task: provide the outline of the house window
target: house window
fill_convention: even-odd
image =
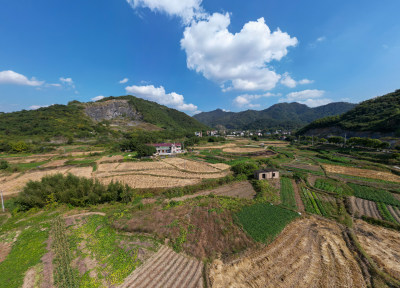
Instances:
[[[266,174],[264,172],[262,175],[263,180],[264,179],[266,178]]]
[[[277,175],[273,172],[272,175],[273,178]]]

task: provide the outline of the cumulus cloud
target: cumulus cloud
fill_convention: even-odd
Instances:
[[[131,94],[144,99],[156,102],[160,104],[168,106],[179,110],[186,111],[190,113],[199,113],[197,106],[193,104],[189,104],[185,103],[183,95],[178,94],[174,92],[168,93],[167,94],[163,86],[158,87],[152,86],[154,85],[140,86],[132,85],[125,88],[127,93],[131,93]]]
[[[279,61],[288,53],[288,48],[297,45],[297,39],[278,29],[272,33],[266,24],[264,18],[246,23],[240,32],[233,34],[228,30],[230,23],[230,14],[225,14],[215,13],[203,20],[194,22],[185,29],[183,38],[181,40],[181,46],[187,55],[187,67],[201,74],[208,79],[215,81],[221,84],[224,91],[235,90],[269,90],[275,87],[281,77],[274,71],[267,64],[274,60]]]
[[[264,93],[266,94],[254,95],[246,94],[237,96],[233,101],[233,104],[238,107],[245,108],[257,108],[261,107],[261,105],[257,103],[253,103],[253,101],[258,99],[266,97],[277,96],[276,94],[268,93]]]
[[[63,84],[67,87],[74,89],[75,89],[75,84],[73,80],[71,79],[73,78],[68,78],[60,77],[59,79],[62,83]]]
[[[120,81],[119,82],[120,84],[124,84],[128,82],[130,80],[127,78],[125,78]]]
[[[299,84],[301,85],[310,84],[314,82],[313,80],[305,79],[304,79],[297,81],[292,78],[289,74],[288,72],[287,72],[283,74],[281,79],[280,82],[282,84],[290,88],[294,88],[295,87]]]
[[[315,107],[327,104],[332,102],[332,100],[327,98],[321,98],[324,96],[325,92],[324,90],[320,90],[315,89],[311,90],[306,90],[295,92],[290,93],[286,95],[286,97],[279,100],[279,102],[296,102],[307,105],[307,106],[311,107]]]
[[[13,84],[17,85],[36,86],[40,86],[44,84],[45,83],[44,81],[40,81],[36,80],[33,76],[30,80],[25,76],[16,72],[9,70],[5,70],[7,71],[0,71],[0,84]]]
[[[46,84],[47,87],[61,87],[62,85],[58,83],[53,83],[55,84]]]
[[[201,6],[202,0],[127,0],[128,3],[134,8],[142,7],[147,8],[154,12],[158,12],[165,13],[171,16],[176,16],[182,19],[187,25],[193,18],[201,16],[203,10]]]
[[[301,79],[303,80],[298,81],[298,84],[305,85],[306,84],[310,84],[314,83],[314,80],[305,79]]]
[[[95,102],[101,100],[105,98],[106,97],[102,95],[98,95],[100,96],[97,96],[93,98],[90,98],[92,99],[90,100]]]

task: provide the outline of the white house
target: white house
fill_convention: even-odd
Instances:
[[[157,152],[155,153],[158,155],[170,155],[183,153],[182,146],[182,144],[180,143],[157,143],[155,144],[147,144],[155,147]]]

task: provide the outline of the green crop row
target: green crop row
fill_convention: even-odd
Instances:
[[[378,201],[377,205],[379,212],[385,220],[389,221],[393,223],[399,224],[394,218],[388,209],[386,205],[386,204],[379,202]]]
[[[283,205],[293,209],[297,209],[297,208],[294,191],[292,183],[292,180],[286,177],[282,177],[281,180],[281,194],[280,192],[281,201]]]
[[[391,193],[385,190],[372,187],[349,183],[348,185],[352,188],[356,197],[369,200],[371,201],[380,202],[390,205],[400,207],[400,201],[395,198]]]
[[[336,193],[340,195],[348,195],[348,196],[352,195],[352,190],[345,184],[335,180],[331,179],[322,179],[320,178],[316,180],[315,184],[315,188],[317,188],[326,191]]]
[[[239,211],[236,215],[239,222],[243,228],[254,240],[269,244],[284,228],[288,224],[297,217],[299,216],[298,213],[267,203],[257,203],[250,206],[246,206]]]

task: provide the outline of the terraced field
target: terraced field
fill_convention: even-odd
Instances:
[[[131,275],[127,277],[125,281],[119,288],[128,288],[132,287],[139,288],[145,288],[149,287],[156,288],[182,287],[189,288],[198,288],[203,287],[203,281],[202,274],[203,264],[199,261],[181,254],[177,254],[171,249],[166,246],[162,246],[159,251],[150,258],[139,268],[134,271]]]
[[[357,262],[343,238],[341,229],[334,223],[312,217],[292,222],[272,244],[265,248],[255,251],[250,254],[230,263],[224,263],[219,260],[213,262],[210,272],[210,280],[213,287],[343,287],[367,287],[367,283]]]
[[[379,212],[378,208],[375,202],[359,198],[352,196],[351,198],[350,196],[350,201],[354,214],[358,213],[357,214],[361,217],[362,216],[366,216],[378,219],[382,219],[382,217]]]
[[[358,238],[363,247],[378,265],[381,268],[395,278],[400,280],[400,233],[395,231],[376,226],[371,225],[363,221],[359,220],[356,221],[355,230]]]

